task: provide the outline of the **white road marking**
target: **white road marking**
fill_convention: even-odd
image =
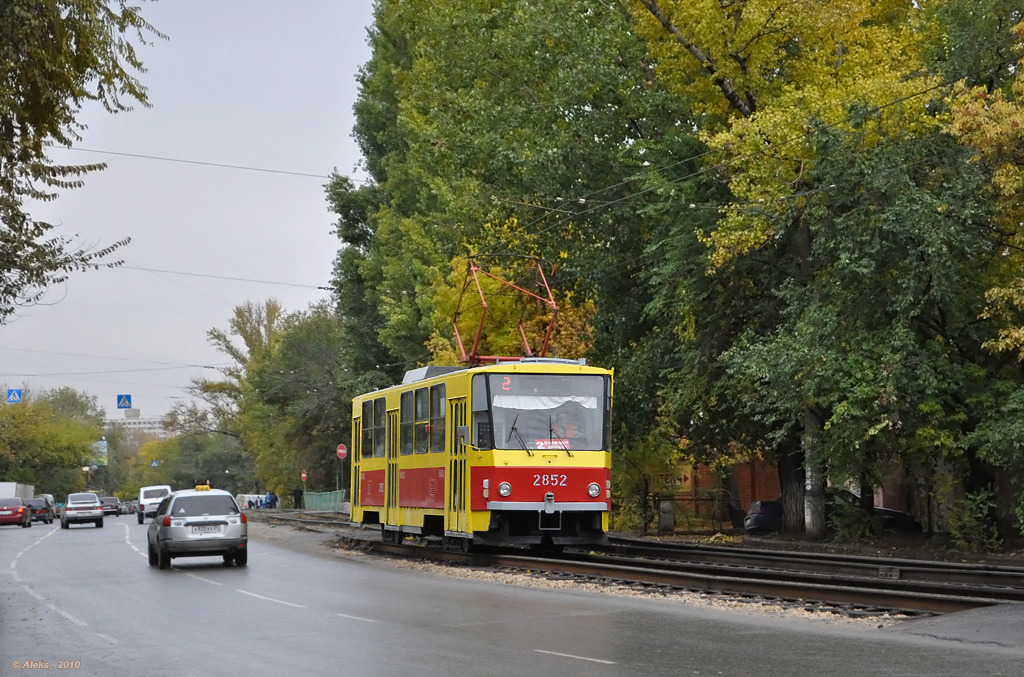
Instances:
[[[31,596],[38,601],[43,601],[43,596],[33,590],[33,589],[26,585],[20,586]]]
[[[125,541],[136,553],[143,554],[135,544],[130,541],[130,529],[126,523],[122,522],[122,526],[124,527],[125,535]]]
[[[85,622],[66,611],[52,604],[47,604],[47,607],[54,611],[66,619],[80,626],[88,626]]]
[[[340,617],[361,621],[371,623],[376,623],[376,620],[359,617],[340,613],[336,613]]]
[[[119,641],[111,636],[103,633],[96,633],[97,636],[108,641],[110,643],[115,645],[119,644]]]
[[[188,576],[204,582],[216,585],[222,585],[222,583],[205,578],[191,573],[186,573],[187,577]]]
[[[17,567],[18,559],[26,552],[37,545],[44,539],[50,536],[58,530],[55,526],[51,531],[44,536],[15,555],[10,564],[11,574],[15,581],[21,583],[23,580],[17,571]],[[66,619],[80,626],[87,627],[87,623],[64,610],[51,603],[47,603],[46,606]],[[20,586],[31,596],[38,601],[43,601],[43,596],[36,592],[27,585]],[[108,639],[115,644],[118,642],[112,638],[101,635],[100,636]]]
[[[562,657],[593,662],[610,665],[617,664],[613,661],[605,660],[574,655],[550,651],[535,649],[534,651],[538,653],[553,655]]]
[[[293,603],[264,596],[254,593],[239,589],[237,591],[241,593],[255,597],[261,599],[299,608],[307,608],[306,606]]]

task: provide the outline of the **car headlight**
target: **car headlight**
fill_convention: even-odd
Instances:
[[[587,494],[592,498],[597,498],[599,495],[601,490],[598,483],[590,483],[587,488]]]
[[[511,492],[511,487],[510,483],[506,482],[501,482],[498,487],[498,492],[500,496],[505,497],[509,496]]]

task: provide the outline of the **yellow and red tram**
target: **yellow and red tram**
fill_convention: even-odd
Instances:
[[[514,361],[476,367],[425,367],[408,372],[401,385],[361,395],[353,400],[353,444],[351,520],[360,524],[380,524],[386,540],[399,542],[405,534],[441,538],[446,546],[521,544],[542,547],[597,543],[606,539],[611,499],[610,428],[613,372],[576,361],[548,358],[524,358]]]

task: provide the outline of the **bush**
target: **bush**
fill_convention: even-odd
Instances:
[[[878,536],[882,529],[881,521],[876,516],[867,513],[863,510],[853,506],[839,505],[833,513],[829,516],[828,523],[833,535],[832,539],[837,542],[852,543],[868,541]]]
[[[1002,546],[1002,539],[997,528],[995,518],[995,493],[990,487],[975,492],[966,494],[963,498],[953,504],[949,511],[948,520],[950,535],[959,550],[970,552],[994,552]]]

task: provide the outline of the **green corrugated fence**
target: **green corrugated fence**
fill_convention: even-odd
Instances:
[[[304,505],[304,509],[310,511],[327,511],[342,512],[342,506],[346,499],[347,490],[337,490],[328,492],[308,492],[303,495]]]

